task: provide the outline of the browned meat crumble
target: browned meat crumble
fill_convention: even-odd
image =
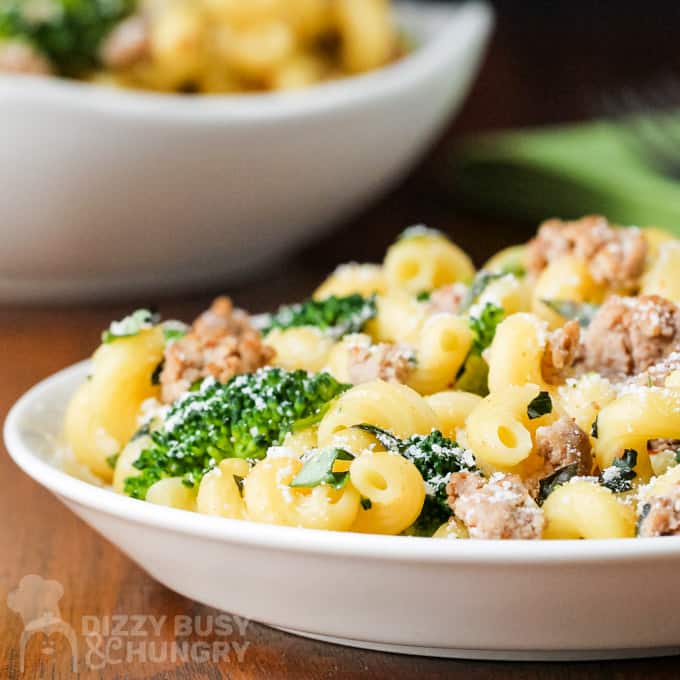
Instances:
[[[350,382],[355,385],[379,379],[388,382],[406,383],[415,367],[413,351],[409,348],[402,345],[383,343],[373,345],[356,343],[349,348],[348,369]]]
[[[142,15],[133,15],[116,26],[107,37],[101,46],[100,55],[104,65],[112,69],[121,69],[130,67],[149,58],[151,48],[148,22]]]
[[[584,336],[582,344],[583,364],[586,370],[598,372],[607,377],[616,379],[621,377],[638,375],[680,348],[680,311],[675,304],[659,296],[622,297],[614,295],[608,298],[598,311]]]
[[[576,320],[570,320],[562,327],[554,331],[549,335],[542,361],[541,369],[544,380],[550,384],[558,384],[564,382],[579,353],[580,326]]]
[[[642,504],[638,531],[639,537],[651,537],[680,535],[680,482],[674,485],[668,494],[661,496],[651,496],[647,502]]]
[[[591,474],[593,466],[593,461],[590,440],[588,436],[575,422],[572,418],[563,417],[549,425],[537,428],[535,436],[535,449],[537,453],[544,462],[541,470],[526,479],[525,484],[534,498],[538,495],[540,480],[550,475],[563,467],[577,463],[577,476],[587,476]]]
[[[50,75],[52,71],[49,61],[31,46],[23,42],[15,41],[9,41],[0,45],[0,72],[30,75]]]
[[[530,496],[521,478],[515,474],[495,473],[487,479],[476,473],[459,472],[452,475],[447,487],[448,501],[454,515],[466,525],[471,538],[490,539],[540,539],[544,528],[544,517],[542,511]]]
[[[543,270],[550,262],[562,256],[572,254],[586,261],[594,281],[616,289],[633,289],[643,272],[647,251],[647,243],[642,233],[637,228],[614,228],[604,217],[593,215],[574,221],[548,220],[540,226],[537,236],[529,242],[525,256],[525,265],[530,272],[536,274]]]
[[[253,327],[246,312],[234,308],[230,299],[224,296],[215,300],[210,309],[199,316],[186,336],[168,345],[165,352],[165,363],[160,378],[162,389],[162,401],[171,403],[188,390],[196,380],[211,376],[224,384],[236,374],[253,372],[269,363],[274,355],[274,350],[263,343],[261,333]]]

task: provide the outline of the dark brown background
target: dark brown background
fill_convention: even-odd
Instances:
[[[479,261],[504,244],[525,239],[534,225],[493,222],[464,215],[434,181],[446,140],[477,130],[577,120],[591,115],[597,92],[641,83],[672,71],[680,58],[680,9],[677,2],[618,3],[499,0],[499,25],[489,57],[463,113],[435,149],[401,186],[323,241],[294,256],[254,282],[226,290],[242,305],[256,312],[305,295],[335,264],[349,259],[379,260],[391,239],[407,224],[420,221],[447,231]],[[135,614],[204,616],[216,613],[164,589],[16,469],[3,451],[0,460],[0,678],[20,678],[18,644],[22,628],[20,618],[4,606],[6,596],[26,574],[37,574],[62,582],[65,592],[60,604],[63,619],[77,624],[83,615]],[[109,666],[104,672],[86,672],[81,653],[81,677],[130,678],[351,678],[361,675],[377,678],[543,679],[596,678],[677,678],[679,673],[676,659],[574,664],[515,664],[437,660],[375,653],[311,642],[252,624],[245,637],[250,644],[243,662],[193,663]],[[102,328],[131,308],[126,304],[61,309],[0,307],[0,420],[17,397],[37,380],[90,354]],[[39,639],[30,644],[25,678],[69,678],[68,653],[58,639],[53,655],[42,654]],[[206,305],[213,292],[157,301],[164,315],[190,319]],[[172,626],[166,626],[160,640],[172,640]],[[560,626],[560,612],[555,612],[555,626]],[[538,594],[550,605],[549,593]]]

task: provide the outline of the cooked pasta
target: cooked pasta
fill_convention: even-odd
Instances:
[[[145,309],[111,325],[93,359],[90,379],[76,391],[67,409],[64,434],[78,461],[121,495],[201,515],[311,529],[457,539],[595,539],[680,535],[680,313],[674,271],[680,243],[662,231],[617,227],[596,216],[572,222],[547,221],[529,243],[501,251],[480,270],[442,233],[421,227],[409,229],[389,250],[382,265],[348,263],[338,268],[308,299],[253,318],[221,297],[190,326],[160,320]],[[210,7],[244,31],[260,31],[277,0],[259,0],[251,6],[214,0]],[[291,3],[297,35],[312,35],[333,20],[309,0]],[[365,11],[366,34],[380,31],[376,23],[386,7],[367,9],[360,2],[343,2],[343,26],[351,33]],[[347,63],[367,65],[379,52],[346,53]],[[180,20],[164,38],[169,46],[190,23]],[[175,64],[176,73],[191,67],[190,40],[184,62]],[[270,22],[272,47],[285,51]]]
[[[43,0],[39,14],[27,14],[35,3],[9,2],[0,7],[0,70],[74,77],[106,85],[171,92],[207,94],[294,90],[309,87],[321,82],[378,69],[398,59],[407,47],[393,20],[390,0],[132,0],[61,3],[56,0]],[[17,57],[2,59],[4,51]]]

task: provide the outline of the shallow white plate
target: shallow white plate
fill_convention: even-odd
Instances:
[[[64,405],[88,372],[87,362],[62,371],[33,388],[12,409],[5,424],[5,440],[11,455],[21,468],[162,583],[185,596],[238,615],[315,638],[374,649],[441,656],[499,659],[584,659],[628,657],[680,653],[680,538],[540,542],[451,541],[409,537],[377,536],[288,528],[204,516],[131,499],[65,474],[48,461],[60,436]]]
[[[0,301],[84,299],[169,291],[247,275],[322,233],[392,185],[418,159],[460,105],[477,70],[493,21],[487,3],[446,4],[398,2],[397,21],[420,42],[417,49],[399,62],[377,71],[292,93],[193,97],[124,91],[51,78],[0,76],[0,238]]]

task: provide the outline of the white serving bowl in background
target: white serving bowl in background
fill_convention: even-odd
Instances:
[[[79,300],[162,291],[248,275],[336,223],[393,183],[417,160],[463,99],[476,72],[492,25],[492,12],[484,1],[460,5],[397,3],[398,22],[419,42],[419,48],[398,63],[368,74],[317,86],[297,93],[206,97],[187,97],[126,91],[48,78],[0,76],[0,301]]]
[[[190,598],[228,612],[313,637],[368,648],[418,654],[472,658],[539,660],[614,658],[680,653],[680,616],[676,585],[680,562],[680,538],[663,538],[563,541],[521,541],[449,540],[334,532],[268,525],[206,516],[131,499],[73,477],[58,469],[53,461],[56,442],[60,440],[65,407],[77,387],[87,378],[89,363],[84,362],[59,373],[34,387],[12,408],[5,425],[5,442],[17,465],[164,585]]]

